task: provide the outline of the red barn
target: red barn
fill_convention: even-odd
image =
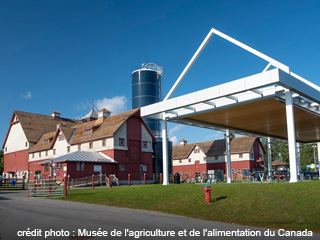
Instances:
[[[196,174],[207,174],[209,170],[224,170],[225,174],[227,168],[226,151],[226,143],[224,139],[197,143],[187,144],[187,140],[182,139],[179,146],[174,146],[172,152],[173,168],[173,172],[178,172],[183,177],[189,177],[194,178]],[[231,153],[231,164],[232,174],[240,176],[242,175],[244,170],[248,170],[251,172],[254,170],[264,170],[264,162],[263,155],[265,151],[259,139],[259,138],[247,136],[245,137],[241,137],[233,138],[230,143]]]
[[[128,174],[130,174],[132,183],[139,182],[145,172],[146,178],[151,183],[153,176],[153,161],[152,156],[153,152],[152,145],[154,138],[149,129],[140,116],[140,110],[136,109],[110,116],[110,111],[103,109],[97,113],[93,110],[81,120],[75,120],[60,117],[60,113],[56,111],[50,116],[18,111],[14,111],[3,147],[4,151],[4,173],[12,177],[16,176],[28,178],[33,177],[36,171],[41,171],[41,174],[50,175],[50,169],[48,164],[49,160],[55,163],[54,170],[54,175],[59,176],[69,175],[72,178],[95,175],[99,173],[108,174],[115,174],[121,183],[126,183],[128,178]]]

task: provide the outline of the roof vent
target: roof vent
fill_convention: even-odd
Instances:
[[[111,112],[108,110],[104,108],[102,109],[98,112],[98,118],[106,118],[110,116]]]
[[[51,115],[53,119],[58,118],[60,118],[60,112],[56,111],[55,111],[51,113]]]
[[[183,139],[181,140],[180,141],[180,145],[186,146],[185,145],[187,144],[187,140]]]

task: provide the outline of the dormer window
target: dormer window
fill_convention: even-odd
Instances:
[[[93,134],[92,133],[92,128],[88,129],[86,129],[84,130],[84,134],[85,136]]]
[[[194,153],[200,153],[200,149],[194,149]]]
[[[49,144],[49,139],[45,139],[44,142],[44,144]]]

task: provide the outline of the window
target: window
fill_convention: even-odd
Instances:
[[[205,175],[206,174],[204,169],[203,171],[202,169],[202,174]]]
[[[45,139],[44,142],[44,144],[49,144],[49,139]]]
[[[143,148],[148,148],[148,142],[147,141],[143,141]]]
[[[125,171],[126,169],[126,168],[125,164],[120,164],[119,167],[120,172],[121,171]]]
[[[93,147],[93,142],[90,142],[89,145],[89,149],[92,149]]]
[[[28,142],[26,142],[25,145],[25,147],[28,147]]]
[[[190,159],[189,157],[188,162],[191,163],[191,158]]]
[[[85,163],[81,163],[81,171],[85,171]]]
[[[218,160],[219,156],[215,156],[215,160]]]
[[[80,163],[77,163],[76,166],[76,170],[79,171],[80,171],[81,166]]]
[[[200,153],[200,149],[196,149],[195,148],[194,153]]]
[[[243,169],[243,174],[249,175],[248,174],[250,173],[248,169],[244,168]]]
[[[60,141],[64,140],[64,135],[59,135],[58,140]]]
[[[56,149],[53,149],[53,155],[57,154],[56,153]]]
[[[182,163],[182,160],[179,160],[179,163]]]
[[[84,135],[87,135],[85,136],[90,135],[92,134],[92,129],[87,129],[85,130],[84,131]]]
[[[237,173],[240,174],[241,174],[241,169],[237,169]]]
[[[32,158],[34,158],[34,153],[32,153]]]
[[[142,170],[143,172],[147,172],[148,170],[147,169],[147,165],[142,165]]]
[[[70,146],[67,146],[67,152],[70,153]]]
[[[78,151],[81,151],[81,144],[78,144]]]
[[[119,138],[119,146],[125,146],[125,139],[121,138]]]
[[[102,147],[105,147],[106,145],[106,140],[102,140]]]
[[[48,151],[46,151],[45,154],[45,156],[48,156]]]
[[[239,155],[239,158],[243,158],[243,154],[241,152]]]
[[[50,164],[46,163],[48,164],[45,164],[45,166],[44,171],[47,172],[49,171]]]
[[[7,152],[7,147],[5,147],[5,152]]]
[[[41,157],[41,152],[39,152],[39,157]]]
[[[235,169],[231,169],[231,174],[235,174]]]
[[[56,168],[61,170],[62,166],[62,163],[57,163],[56,166]]]

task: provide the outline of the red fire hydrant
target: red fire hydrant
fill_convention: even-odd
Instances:
[[[212,190],[210,186],[211,185],[205,185],[203,190],[205,193],[205,202],[209,204],[211,201],[211,190]]]

